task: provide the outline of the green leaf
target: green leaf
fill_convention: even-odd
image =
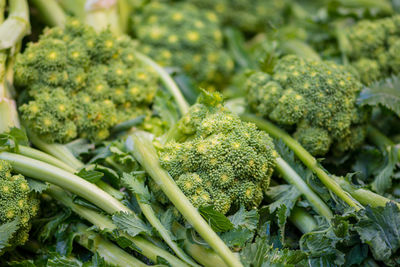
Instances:
[[[84,168],[77,173],[75,174],[78,176],[92,183],[96,183],[101,180],[101,178],[105,175],[101,172],[92,170],[88,170]]]
[[[46,190],[49,186],[49,184],[34,179],[28,178],[25,179],[27,180],[30,190],[37,193],[41,193]]]
[[[158,90],[156,95],[154,99],[153,108],[161,118],[163,122],[164,121],[167,122],[169,126],[173,125],[178,121],[180,117],[177,106],[176,105],[172,98],[172,96],[162,90]]]
[[[235,227],[234,226],[230,220],[220,212],[214,210],[213,206],[207,206],[205,207],[201,207],[198,209],[200,214],[201,214],[206,221],[207,221],[214,231],[219,232],[225,232],[233,229]]]
[[[41,242],[48,240],[53,236],[60,224],[62,224],[66,219],[70,217],[71,213],[72,212],[68,209],[63,210],[65,211],[60,212],[53,216],[49,218],[46,218],[47,222],[43,225],[41,226],[40,231],[38,234],[38,240]]]
[[[397,163],[398,163],[398,150],[395,146],[391,146],[387,148],[386,154],[385,161],[381,169],[378,174],[375,178],[371,185],[373,190],[380,194],[383,194],[386,190],[390,188],[392,184],[392,176]]]
[[[300,240],[300,249],[304,252],[309,256],[309,260],[317,262],[322,261],[322,262],[335,263],[336,265],[340,265],[344,264],[344,258],[345,254],[337,249],[337,245],[345,239],[345,238],[336,236],[335,229],[326,222],[325,222],[312,232],[304,234]],[[341,234],[343,233],[340,229],[338,232]]]
[[[149,191],[147,187],[146,187],[144,183],[145,181],[144,175],[136,174],[138,175],[132,175],[127,173],[123,173],[121,179],[122,184],[128,188],[133,194],[135,194],[139,201],[144,202],[142,203],[150,204],[150,200],[151,196]]]
[[[85,154],[87,153],[95,148],[95,145],[87,140],[87,139],[80,138],[66,144],[65,145],[68,149],[75,157],[79,157],[81,154]]]
[[[253,209],[249,211],[245,211],[247,210],[242,205],[239,210],[233,215],[228,217],[228,218],[234,226],[236,228],[242,227],[252,231],[256,229],[258,224],[259,218],[260,217],[257,211],[258,210]]]
[[[266,194],[267,196],[271,198],[274,202],[273,202],[267,206],[269,207],[271,213],[275,212],[277,209],[283,205],[287,207],[288,211],[290,211],[294,206],[301,195],[300,191],[296,190],[298,189],[292,185],[285,184],[281,184],[283,185],[272,186],[267,189]]]
[[[8,131],[0,134],[0,151],[3,150],[14,152],[18,152],[18,145],[27,145],[29,144],[28,139],[26,133],[22,130],[16,127],[12,128]]]
[[[82,263],[80,261],[75,258],[71,257],[67,257],[59,255],[56,255],[49,259],[47,263],[47,267],[61,267],[59,266],[68,267],[81,267],[82,265]]]
[[[7,263],[9,267],[35,267],[37,266],[33,260],[22,260],[20,261],[12,261]]]
[[[148,234],[150,235],[152,231],[152,228],[144,222],[138,218],[135,214],[131,214],[124,212],[115,213],[112,217],[113,222],[117,225],[118,228],[127,234],[133,237],[138,235],[141,234]]]
[[[400,211],[398,207],[395,203],[390,202],[384,207],[379,207],[373,208],[368,206],[362,211],[357,214],[359,221],[356,225],[355,229],[359,234],[362,241],[370,246],[370,248],[375,259],[389,263],[392,256],[399,256],[400,240]]]
[[[285,232],[285,228],[288,216],[289,216],[289,212],[290,213],[285,205],[281,205],[278,209],[277,212],[277,216],[280,236],[280,240],[282,244],[284,244]]]
[[[12,237],[13,237],[14,233],[18,230],[19,220],[18,218],[14,219],[14,220],[0,225],[0,252],[5,248],[9,246],[10,245],[9,242]]]
[[[253,238],[254,234],[253,232],[248,229],[244,228],[237,228],[224,233],[221,236],[221,238],[228,247],[235,247],[240,248],[244,246],[246,242]]]
[[[285,266],[285,267],[294,266],[302,261],[306,258],[306,254],[301,251],[297,250],[282,249],[274,248],[274,246],[269,243],[266,236],[256,238],[255,242],[247,244],[243,249],[240,254],[241,259],[244,265],[250,267],[260,267],[273,266],[273,264],[278,264]]]
[[[394,75],[393,77],[377,82],[368,87],[365,87],[361,92],[357,100],[357,103],[362,106],[367,105],[374,106],[381,105],[387,108],[392,111],[400,117],[400,79]]]

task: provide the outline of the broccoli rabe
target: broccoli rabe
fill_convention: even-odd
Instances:
[[[265,133],[258,130],[253,124],[243,122],[235,115],[226,110],[219,102],[207,103],[204,97],[196,105],[192,106],[190,110],[178,123],[172,133],[168,134],[168,142],[159,150],[161,166],[165,168],[175,180],[179,187],[196,207],[213,205],[216,210],[226,214],[233,206],[238,207],[242,205],[249,209],[256,207],[260,204],[263,198],[263,190],[267,188],[275,165],[274,146],[270,137]]]
[[[151,112],[149,106],[152,102],[158,86],[158,80],[155,73],[137,59],[134,53],[135,45],[128,37],[116,37],[109,30],[97,33],[91,28],[74,19],[70,19],[63,28],[57,27],[46,30],[37,43],[29,43],[24,53],[17,58],[15,69],[15,83],[18,89],[26,91],[24,102],[19,108],[21,117],[27,127],[45,141],[65,143],[77,137],[87,138],[93,140],[101,140],[108,137],[110,128],[120,122],[142,115],[150,116]]]
[[[223,43],[221,31],[217,16],[214,12],[200,10],[192,5],[184,3],[178,3],[168,4],[156,1],[145,6],[140,14],[135,16],[132,29],[138,39],[143,45],[140,47],[144,53],[150,56],[163,66],[179,67],[193,78],[198,85],[211,90],[218,86],[226,85],[226,80],[230,75],[233,70],[233,61],[222,48]]]
[[[27,181],[22,175],[14,175],[11,173],[12,169],[10,164],[6,161],[0,159],[0,225],[14,220],[18,220],[18,228],[12,237],[8,242],[12,247],[24,244],[28,239],[29,235],[28,234],[31,228],[31,218],[37,214],[39,207],[39,200],[34,197],[31,191]]]
[[[334,147],[336,151],[341,152],[354,148],[361,144],[365,136],[365,128],[364,123],[366,112],[357,108],[355,103],[357,94],[361,88],[361,82],[343,67],[339,66],[334,63],[304,59],[291,55],[281,58],[275,66],[271,75],[263,72],[257,72],[251,75],[247,82],[247,97],[249,104],[254,111],[260,115],[268,118],[282,125],[295,128],[294,136],[312,155],[324,155],[329,151],[330,147]]]
[[[393,74],[398,74],[400,71],[399,57],[400,45],[400,16],[396,16],[375,20],[363,20],[353,25],[339,34],[339,40],[341,48],[352,64],[359,73],[360,78],[363,83],[369,84],[377,80],[380,80]]]
[[[283,23],[283,15],[288,6],[288,1],[284,0],[255,0],[250,2],[245,0],[189,0],[188,2],[205,9],[214,11],[221,19],[224,25],[234,26],[246,33],[253,34],[264,31],[269,28],[274,28]]]

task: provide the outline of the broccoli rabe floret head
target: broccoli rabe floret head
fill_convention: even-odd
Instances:
[[[274,146],[271,138],[264,132],[258,130],[254,124],[242,122],[238,117],[225,109],[219,102],[220,96],[212,97],[205,97],[192,107],[188,113],[181,119],[176,127],[180,137],[173,141],[168,142],[159,150],[161,164],[173,177],[180,188],[196,207],[213,205],[216,210],[225,214],[233,207],[243,205],[248,209],[256,207],[260,204],[263,198],[263,190],[268,187],[275,163]]]
[[[356,107],[356,97],[361,88],[359,80],[343,67],[330,62],[308,60],[292,55],[281,58],[273,68],[273,75],[262,72],[257,72],[251,75],[247,82],[247,97],[250,107],[258,114],[282,125],[294,129],[294,137],[309,151],[314,155],[324,155],[334,146],[336,151],[341,152],[355,148],[362,143],[365,136],[365,128],[363,123],[366,119],[365,112]]]
[[[158,86],[158,80],[156,74],[137,59],[134,52],[135,46],[132,40],[125,36],[117,37],[107,30],[97,34],[93,29],[71,18],[63,29],[58,27],[45,30],[37,43],[30,43],[22,54],[18,56],[15,68],[15,83],[18,89],[26,92],[24,102],[19,108],[23,120],[27,127],[45,141],[65,143],[77,137],[87,138],[93,140],[102,140],[108,137],[110,128],[123,121],[145,114],[150,114],[149,106],[152,102]]]
[[[351,63],[358,71],[362,82],[368,85],[375,81],[400,72],[400,37],[400,15],[376,20],[362,20],[355,24],[344,30],[344,42],[342,42],[342,48],[345,55],[349,58]]]
[[[192,77],[197,84],[202,87],[211,89],[215,89],[215,85],[223,86],[233,70],[233,61],[222,48],[223,45],[222,34],[217,15],[210,11],[204,11],[199,9],[192,5],[185,3],[173,3],[167,4],[160,1],[154,1],[144,7],[140,14],[135,14],[135,16],[132,28],[139,41],[143,44],[139,47],[145,53],[154,59],[160,64],[164,66],[177,67]]]
[[[191,3],[201,8],[214,11],[221,20],[224,25],[234,26],[245,33],[252,34],[264,31],[269,28],[274,28],[283,23],[283,15],[288,6],[287,1],[285,0],[255,0],[251,1],[243,0],[189,0],[185,2]]]
[[[6,223],[16,220],[18,221],[18,227],[13,236],[8,242],[12,247],[23,245],[28,239],[28,234],[31,228],[31,218],[37,214],[39,207],[39,201],[32,194],[27,181],[22,175],[14,175],[11,173],[12,169],[10,164],[6,161],[0,159],[0,225]]]

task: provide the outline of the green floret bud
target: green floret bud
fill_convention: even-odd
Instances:
[[[365,117],[360,114],[367,112],[356,107],[356,97],[362,86],[358,79],[352,74],[351,69],[340,66],[332,62],[317,61],[305,59],[292,55],[281,58],[274,67],[272,78],[269,74],[256,73],[251,76],[247,85],[247,99],[251,108],[258,114],[284,126],[292,126],[294,137],[314,155],[323,155],[327,153],[331,146],[340,147],[342,152],[356,147],[362,143],[362,138],[356,138],[357,143],[351,145],[344,145],[348,137],[352,135],[352,127],[365,124]]]
[[[234,66],[233,60],[223,49],[223,45],[222,32],[216,15],[211,12],[201,10],[190,4],[186,3],[171,3],[167,4],[160,1],[153,1],[147,5],[139,12],[135,14],[133,21],[132,29],[138,39],[143,45],[140,46],[142,52],[148,55],[157,61],[161,66],[177,67],[191,76],[198,85],[207,89],[214,90],[218,87],[226,86],[226,81],[232,73]]]
[[[329,132],[321,128],[316,127],[312,127],[306,124],[301,124],[297,129],[293,136],[304,146],[304,148],[312,154],[318,156],[324,155],[328,152],[330,147],[332,143],[332,139],[329,134]]]
[[[18,219],[18,229],[13,236],[8,242],[12,248],[16,246],[22,245],[28,240],[28,236],[31,226],[30,219],[37,214],[39,207],[39,202],[33,195],[25,178],[21,175],[14,175],[11,173],[12,169],[10,164],[4,160],[0,160],[0,225]]]
[[[159,149],[160,163],[176,181],[181,190],[185,193],[196,207],[213,204],[215,209],[225,214],[234,207],[245,206],[249,209],[258,206],[263,198],[263,190],[267,188],[275,165],[274,146],[270,137],[265,133],[257,129],[255,125],[243,122],[235,115],[226,110],[220,102],[222,98],[217,94],[205,94],[178,123],[175,129],[171,130],[173,134],[168,134],[169,138],[166,144]]]
[[[157,74],[134,56],[135,43],[127,37],[116,37],[108,30],[98,33],[78,20],[68,19],[65,28],[54,28],[45,30],[37,43],[30,43],[22,54],[18,55],[15,67],[15,84],[18,90],[26,92],[19,108],[23,120],[27,127],[45,141],[51,143],[56,142],[65,143],[77,137],[88,138],[92,140],[103,140],[109,136],[110,129],[124,120],[128,120],[142,115],[151,116],[150,107],[153,101],[158,85]]]
[[[374,20],[361,20],[344,31],[344,41],[341,46],[344,53],[350,60],[350,62],[358,71],[362,82],[368,85],[378,80],[386,78],[392,75],[397,75],[400,71],[399,59],[400,43],[400,15]]]
[[[381,67],[378,61],[371,59],[365,58],[361,58],[353,63],[353,65],[358,72],[360,80],[367,84],[371,84],[373,82],[377,80],[379,80],[382,75],[381,71]]]

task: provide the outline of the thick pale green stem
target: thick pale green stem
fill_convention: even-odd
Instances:
[[[51,144],[44,142],[32,132],[28,130],[28,134],[29,138],[33,145],[45,152],[51,155],[65,163],[76,170],[78,170],[84,167],[83,163],[77,159],[75,157],[67,147],[63,145],[54,143],[55,144]]]
[[[50,186],[46,192],[50,194],[54,198],[62,204],[67,207],[71,208],[72,211],[80,216],[90,222],[101,230],[108,230],[112,231],[118,229],[108,217],[88,208],[75,204],[72,199],[65,191],[58,187],[54,186]],[[138,248],[140,253],[148,258],[154,262],[157,262],[159,257],[166,259],[172,266],[188,266],[183,262],[172,255],[166,251],[156,246],[150,242],[138,236],[133,237],[125,234],[126,233],[120,233],[122,236],[130,241],[134,244],[133,248],[135,249]]]
[[[163,84],[174,98],[179,108],[181,115],[183,115],[187,113],[189,109],[189,106],[181,92],[179,88],[171,77],[165,70],[165,69],[152,60],[152,59],[141,53],[136,51],[135,53],[139,60],[152,67],[159,75]]]
[[[39,10],[40,16],[40,18],[49,26],[53,27],[55,26],[64,27],[66,20],[66,16],[64,12],[57,2],[58,1],[52,0],[28,0]]]
[[[251,114],[242,114],[241,117],[243,120],[255,123],[258,127],[268,133],[275,138],[284,140],[283,141],[310,170],[314,172],[324,185],[335,194],[350,206],[355,208],[356,210],[360,210],[360,205],[345,191],[341,188],[339,184],[326,173],[324,169],[320,166],[317,160],[294,139],[288,134],[274,125],[268,121]]]
[[[141,165],[150,176],[159,186],[173,204],[206,242],[218,253],[228,266],[242,266],[239,260],[212,229],[182,192],[168,173],[160,166],[156,150],[148,138],[146,133],[138,131],[131,134],[128,141],[128,148]]]
[[[400,209],[400,203],[394,201],[375,193],[371,191],[360,188],[358,189],[353,186],[348,182],[343,179],[338,178],[337,181],[341,186],[345,190],[351,194],[354,198],[362,204],[365,205],[369,205],[373,207],[377,207],[379,206],[384,207],[388,202],[392,202],[395,203]]]
[[[309,187],[304,181],[282,158],[278,157],[276,161],[277,163],[276,168],[278,171],[288,183],[294,185],[310,203],[311,205],[317,213],[329,220],[333,217],[332,212],[322,199],[313,191]]]
[[[170,235],[170,232],[164,227],[160,221],[156,216],[151,206],[151,205],[142,202],[138,198],[138,202],[141,209],[143,213],[146,218],[150,223],[158,232],[163,239],[168,245],[176,254],[177,256],[188,264],[192,266],[201,267],[197,263],[192,260],[172,239]]]
[[[29,11],[28,4],[26,0],[12,0],[8,1],[9,5],[9,13],[7,18],[0,26],[0,50],[11,48],[15,46],[30,30],[29,15]]]
[[[191,255],[194,259],[202,265],[206,267],[216,267],[214,266],[223,267],[227,267],[226,263],[222,259],[219,255],[214,252],[211,248],[191,242],[186,235],[186,228],[177,222],[173,222],[171,231],[180,239],[184,241],[183,243],[183,247],[187,253]]]
[[[394,142],[382,133],[376,128],[371,125],[369,125],[367,129],[368,137],[369,140],[377,146],[379,147],[383,147],[394,146],[395,144]],[[400,161],[400,149],[398,149],[398,158]]]
[[[0,133],[6,131],[11,127],[20,127],[15,100],[12,99],[11,89],[12,77],[10,70],[12,67],[12,60],[15,54],[15,52],[19,50],[21,40],[30,30],[28,5],[26,0],[14,0],[9,2],[9,11],[7,19],[3,21],[4,15],[5,1],[0,2],[1,10],[1,17],[2,23],[0,26],[0,103]],[[12,56],[8,58],[9,54]]]
[[[290,221],[304,234],[313,231],[317,226],[317,224],[313,217],[305,210],[302,208],[298,207],[294,207],[289,218]]]
[[[20,145],[18,148],[19,148],[19,152],[18,153],[24,156],[41,161],[45,162],[54,166],[62,169],[67,171],[71,173],[75,173],[76,169],[73,168],[67,164],[52,156],[39,150],[29,147]]]
[[[94,253],[98,253],[105,261],[110,264],[119,266],[136,267],[144,267],[148,266],[117,246],[102,237],[98,234],[94,232],[89,230],[89,227],[81,223],[80,223],[75,226],[76,228],[77,238],[74,240],[87,249]]]
[[[66,171],[41,161],[40,161],[16,154],[7,152],[0,152],[0,158],[9,162],[15,171],[24,175],[30,177],[57,185],[89,201],[105,211],[111,214],[122,211],[125,212],[131,212],[131,210],[95,185],[77,176]]]

